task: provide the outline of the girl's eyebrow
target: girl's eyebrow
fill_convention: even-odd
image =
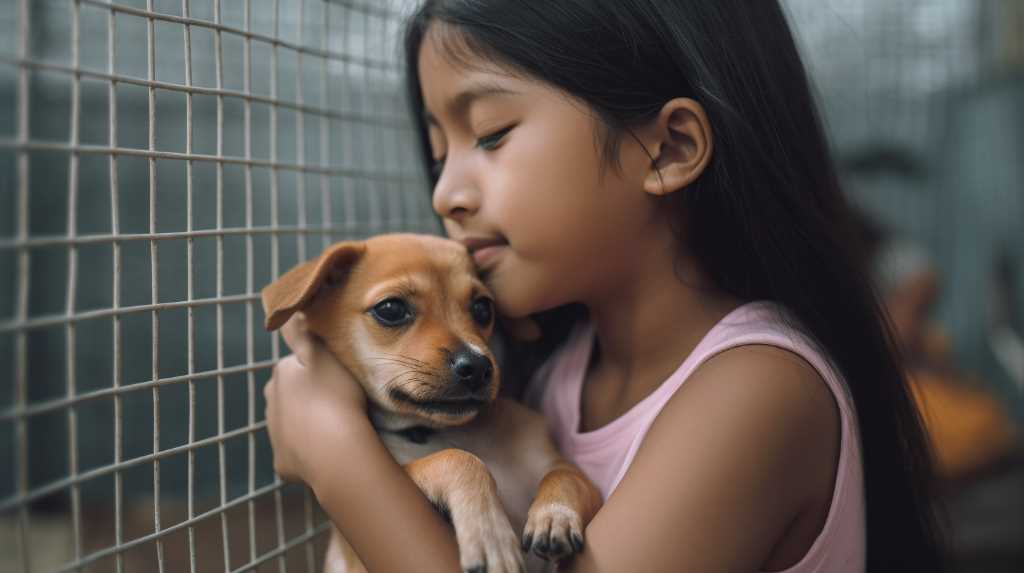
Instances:
[[[507,95],[522,95],[518,92],[496,84],[481,83],[483,84],[473,85],[458,93],[446,107],[449,114],[454,117],[458,117],[465,113],[474,102],[482,98]],[[425,120],[430,125],[438,126],[440,122],[424,107],[423,112]]]

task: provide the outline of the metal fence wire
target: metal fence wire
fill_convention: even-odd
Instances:
[[[415,163],[401,91],[396,38],[403,13],[392,2],[299,0],[19,0],[0,16],[0,172],[4,172],[0,232],[0,282],[0,360],[14,384],[0,384],[0,513],[4,522],[0,569],[5,571],[212,570],[318,570],[327,523],[304,488],[286,488],[272,475],[260,389],[281,350],[278,340],[263,331],[257,292],[273,278],[332,242],[392,230],[437,231]]]
[[[283,351],[279,339],[264,332],[258,292],[270,280],[334,241],[393,231],[441,232],[429,206],[401,87],[400,25],[417,0],[5,0],[0,18],[0,571],[319,571],[329,524],[306,488],[282,484],[273,474],[260,390]],[[1020,241],[1021,185],[1018,157],[1024,137],[1009,118],[1020,117],[1024,81],[1008,81],[996,68],[1024,69],[1024,13],[1018,0],[783,0],[811,71],[845,184],[856,204],[895,232],[927,247],[946,274],[949,325],[962,363],[992,379],[1024,378],[1024,353],[1000,363],[988,348],[992,317],[1019,333],[1024,317],[1020,302],[997,314],[989,297],[992,260],[1007,260],[1024,301],[1024,241]]]

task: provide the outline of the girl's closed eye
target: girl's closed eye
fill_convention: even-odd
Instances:
[[[477,140],[477,147],[486,151],[490,151],[496,149],[503,139],[515,126],[514,124],[482,137]]]
[[[492,151],[498,148],[504,138],[516,125],[514,124],[487,135],[478,138],[476,142],[476,147],[485,151]],[[434,159],[431,168],[432,174],[435,178],[439,177],[444,168],[446,156],[442,156]]]

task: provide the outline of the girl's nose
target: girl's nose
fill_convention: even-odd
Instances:
[[[434,189],[432,200],[433,209],[441,217],[458,221],[467,216],[476,212],[480,206],[480,192],[465,177],[456,177],[456,173],[447,165]]]

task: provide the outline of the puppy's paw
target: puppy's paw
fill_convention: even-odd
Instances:
[[[463,571],[469,573],[525,573],[525,563],[517,537],[500,503],[495,500],[480,511],[463,513],[457,516],[453,511],[452,522],[455,530],[460,552],[460,563]]]
[[[583,520],[577,511],[563,504],[551,503],[533,505],[529,511],[522,539],[522,549],[527,552],[532,551],[539,556],[550,561],[559,561],[581,552],[583,548]]]

